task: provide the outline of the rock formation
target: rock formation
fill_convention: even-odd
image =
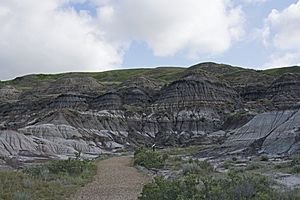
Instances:
[[[104,152],[132,148],[136,146],[149,145],[155,142],[159,145],[173,145],[184,146],[196,144],[217,145],[226,152],[239,151],[245,153],[292,154],[300,151],[300,67],[293,67],[260,71],[212,63],[203,63],[187,68],[170,68],[142,69],[92,73],[74,73],[54,75],[31,75],[0,83],[0,155],[7,156],[19,156],[28,158],[45,157],[53,157],[58,158],[72,156],[77,152],[81,152],[85,156],[96,156]]]

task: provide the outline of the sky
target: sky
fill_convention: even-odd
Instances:
[[[300,0],[155,0],[21,0],[0,0],[0,80],[5,80],[32,73],[55,73],[75,71],[99,71],[143,67],[172,66],[190,66],[194,64],[209,61],[256,69],[263,69],[296,65],[300,64]]]

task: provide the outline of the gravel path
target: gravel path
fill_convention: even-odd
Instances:
[[[106,160],[100,161],[97,165],[97,174],[94,178],[94,181],[88,184],[75,194],[73,200],[136,200],[141,192],[144,184],[150,181],[150,178],[144,174],[140,173],[136,168],[132,167],[132,157],[127,156],[125,157],[114,157]]]

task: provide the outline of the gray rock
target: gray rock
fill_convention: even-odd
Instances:
[[[232,132],[232,136],[229,137],[223,146],[228,147],[238,147],[243,148],[248,147],[257,152],[264,152],[269,154],[273,154],[294,153],[299,151],[299,142],[300,114],[300,110],[288,110],[286,111],[277,111],[269,112],[257,115],[250,121],[248,123]]]

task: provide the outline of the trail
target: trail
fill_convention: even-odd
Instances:
[[[132,166],[132,162],[133,158],[129,156],[124,157],[115,157],[101,161],[97,165],[97,173],[95,177],[94,176],[94,181],[88,184],[79,190],[74,196],[73,200],[136,200],[141,192],[144,184],[150,181],[150,178],[140,172]]]

